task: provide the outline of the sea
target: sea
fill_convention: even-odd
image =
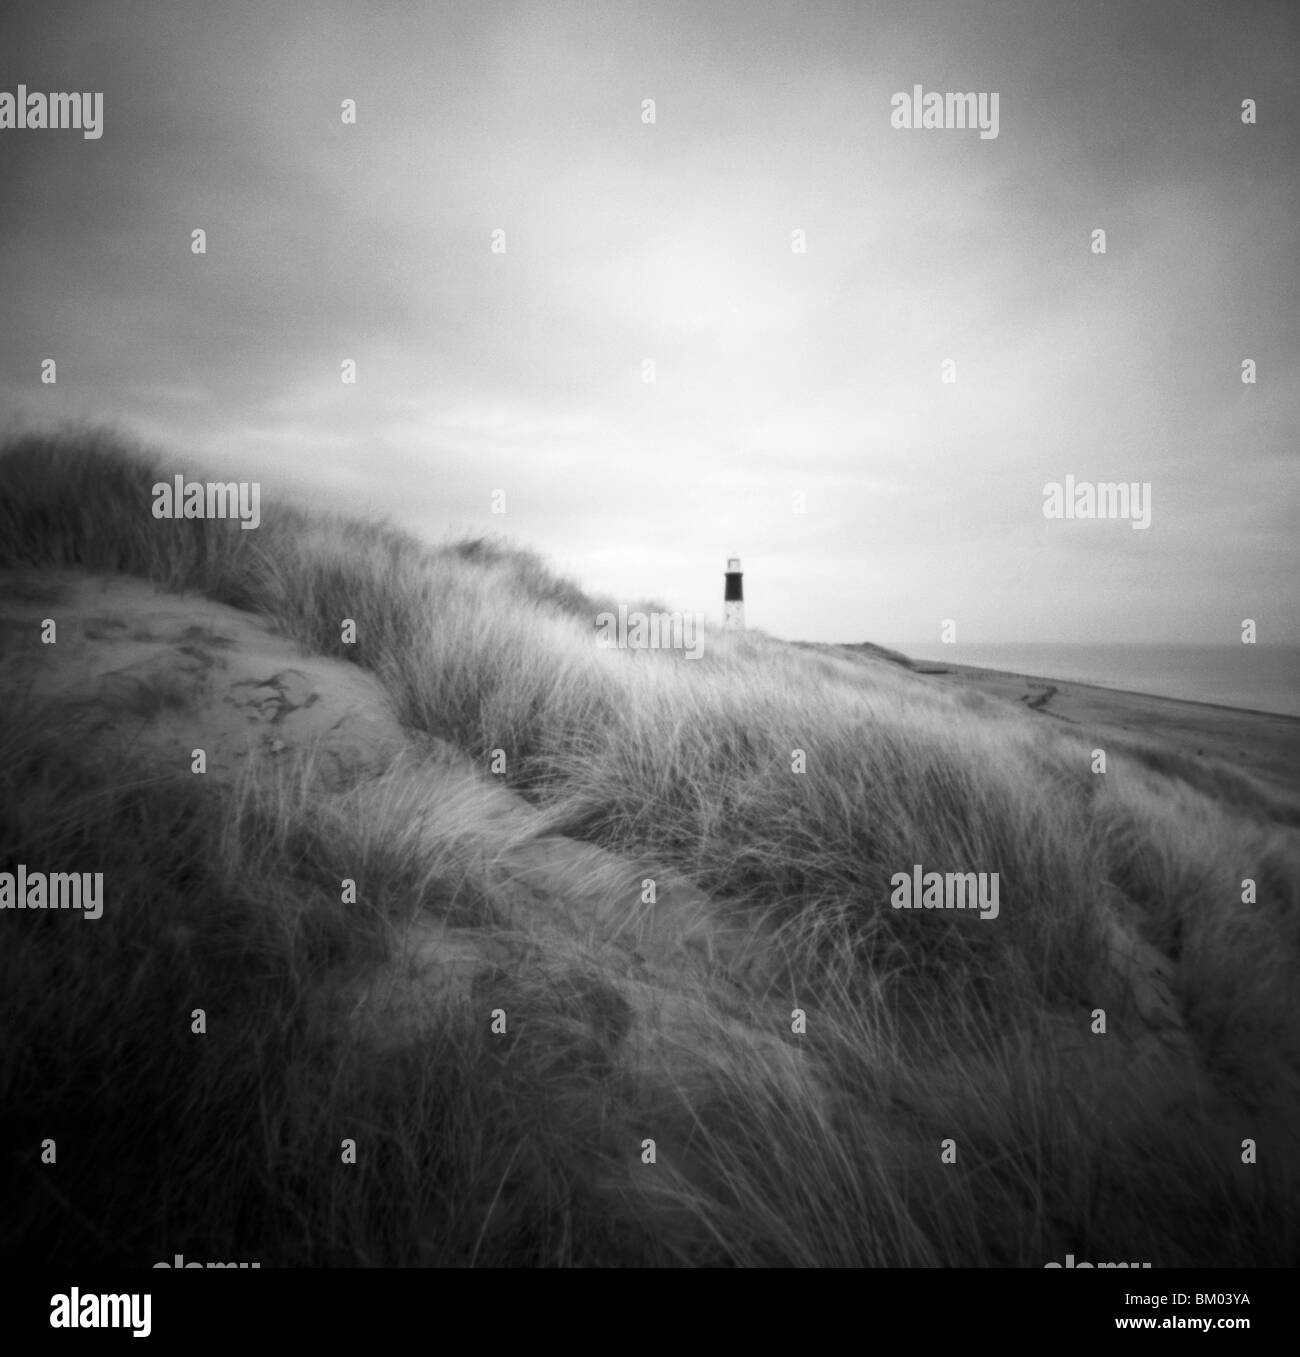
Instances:
[[[926,642],[893,646],[913,659],[937,663],[963,664],[1044,678],[1088,683],[1099,686],[1211,704],[1300,717],[1300,646],[1255,644],[1251,645],[1026,643],[948,644]]]

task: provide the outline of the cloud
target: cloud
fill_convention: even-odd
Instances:
[[[978,614],[987,635],[1195,640],[1212,634],[1227,596],[1276,595],[1294,570],[1292,462],[1297,335],[1295,25],[1280,8],[1249,24],[1214,6],[1148,5],[1105,13],[1017,3],[986,10],[821,4],[512,6],[355,7],[338,3],[299,13],[251,6],[218,23],[198,4],[85,13],[71,36],[34,5],[17,24],[9,69],[66,89],[103,88],[106,134],[97,142],[0,134],[0,173],[17,190],[0,226],[0,282],[11,305],[0,338],[0,395],[29,420],[101,414],[219,464],[257,469],[327,503],[376,509],[420,532],[506,531],[554,556],[590,586],[713,608],[723,557],[738,550],[753,569],[750,619],[780,634],[903,640],[909,616]],[[1040,518],[1042,484],[1065,476],[1151,481],[1156,514],[1150,534],[1055,531]],[[911,88],[1000,91],[1000,137],[891,129],[889,95]],[[1246,128],[1237,114],[1244,94],[1259,99],[1260,124]],[[47,356],[60,362],[57,388],[38,381]],[[1242,357],[1259,361],[1256,387],[1239,382]],[[338,118],[344,97],[358,101],[355,128]],[[492,490],[507,491],[508,514],[491,515]],[[207,254],[190,252],[193,228],[207,231]],[[1104,257],[1089,249],[1096,226],[1108,231]],[[356,385],[339,380],[344,358],[357,363]]]

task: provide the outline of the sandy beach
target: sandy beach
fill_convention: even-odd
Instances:
[[[1022,705],[1049,718],[1108,735],[1154,743],[1184,756],[1221,761],[1294,794],[1300,794],[1300,719],[1278,714],[1258,712],[1079,683],[961,665],[938,666],[916,661],[911,667],[919,675]]]

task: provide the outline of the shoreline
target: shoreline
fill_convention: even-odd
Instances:
[[[1082,680],[1048,678],[1012,670],[911,658],[902,652],[867,642],[839,645],[796,642],[803,649],[840,654],[847,659],[883,661],[897,666],[926,682],[943,685],[952,690],[974,692],[1111,743],[1152,752],[1195,765],[1186,769],[1200,785],[1212,787],[1225,771],[1245,773],[1297,803],[1287,822],[1300,823],[1300,716],[1105,686]]]
[[[1175,756],[1206,762],[1210,773],[1216,763],[1250,774],[1292,795],[1300,795],[1300,717],[1182,698],[1175,698],[1072,680],[1055,679],[975,666],[955,665],[911,668],[911,672],[931,682],[980,693],[1101,737],[1158,747]]]
[[[1115,687],[1093,681],[1050,677],[974,665],[953,664],[931,668],[920,668],[932,662],[920,660],[910,662],[911,671],[922,676],[942,676],[950,674],[975,678],[1010,679],[1057,689],[1067,688],[1085,688],[1105,694],[1208,709],[1215,712],[1232,713],[1300,724],[1300,715],[1192,698],[1179,697],[1142,690]]]

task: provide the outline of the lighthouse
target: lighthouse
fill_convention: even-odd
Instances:
[[[733,630],[744,630],[743,575],[739,558],[729,558],[725,575],[724,604],[724,629]]]

